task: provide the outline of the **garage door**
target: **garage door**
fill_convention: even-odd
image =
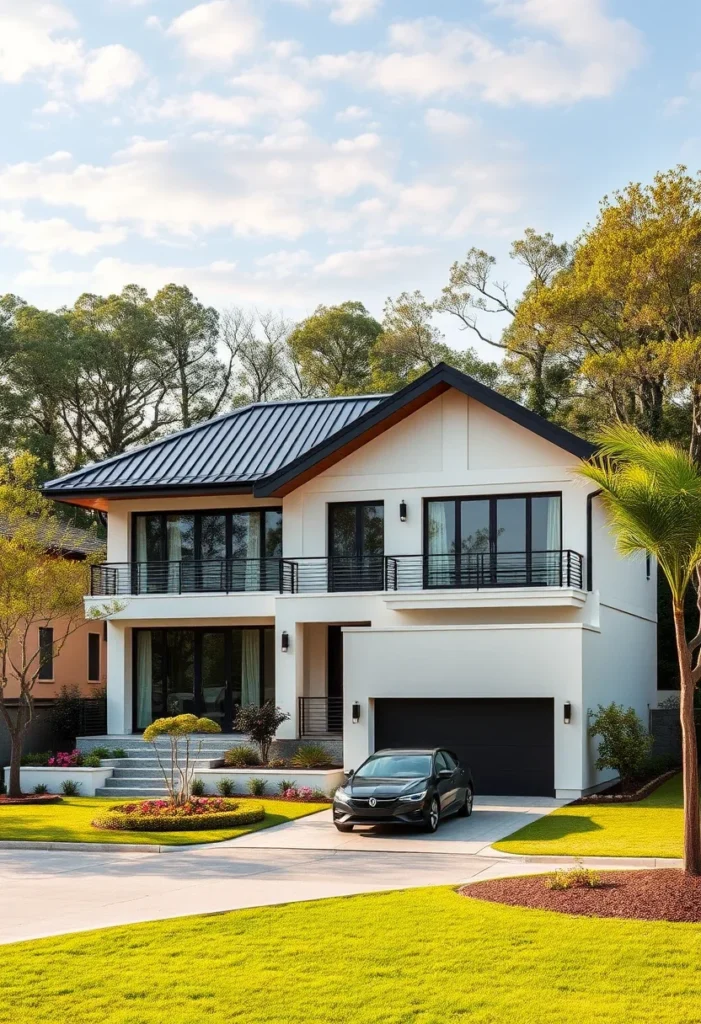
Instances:
[[[375,704],[375,749],[394,747],[426,747],[443,746],[455,752],[461,760],[472,769],[477,794],[553,796],[554,792],[554,708],[552,699],[376,699]]]

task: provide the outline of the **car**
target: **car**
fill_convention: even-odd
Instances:
[[[354,772],[349,772],[346,782],[335,793],[333,803],[333,821],[339,832],[351,832],[355,825],[416,825],[431,833],[436,831],[441,819],[452,814],[470,817],[473,808],[474,786],[470,770],[450,751],[443,748],[387,749],[375,752]]]

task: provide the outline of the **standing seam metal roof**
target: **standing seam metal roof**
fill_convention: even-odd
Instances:
[[[249,405],[102,462],[91,465],[47,483],[43,493],[58,496],[75,492],[123,489],[182,487],[195,485],[238,486],[251,483],[283,468],[381,403],[386,395],[263,403]]]

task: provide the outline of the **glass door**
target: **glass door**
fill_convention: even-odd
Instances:
[[[331,504],[329,510],[329,589],[333,591],[349,591],[382,590],[384,586],[384,503],[368,502]]]
[[[219,724],[223,732],[231,732],[232,713],[231,688],[229,684],[230,676],[230,652],[228,648],[226,631],[222,630],[201,632],[200,667],[201,696],[199,713],[203,716],[211,719]]]

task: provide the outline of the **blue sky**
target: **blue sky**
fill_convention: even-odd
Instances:
[[[433,299],[445,282],[450,264],[476,244],[499,259],[499,277],[519,289],[521,278],[508,259],[509,244],[527,225],[570,241],[593,216],[601,195],[681,162],[701,168],[701,5],[693,0],[406,0],[103,0],[0,0],[0,94],[4,116],[0,158],[0,288],[49,307],[71,302],[83,291],[109,292],[135,280],[153,291],[170,280],[188,284],[204,302],[276,309],[297,318],[319,304],[360,298],[378,316],[386,296],[417,287]]]

